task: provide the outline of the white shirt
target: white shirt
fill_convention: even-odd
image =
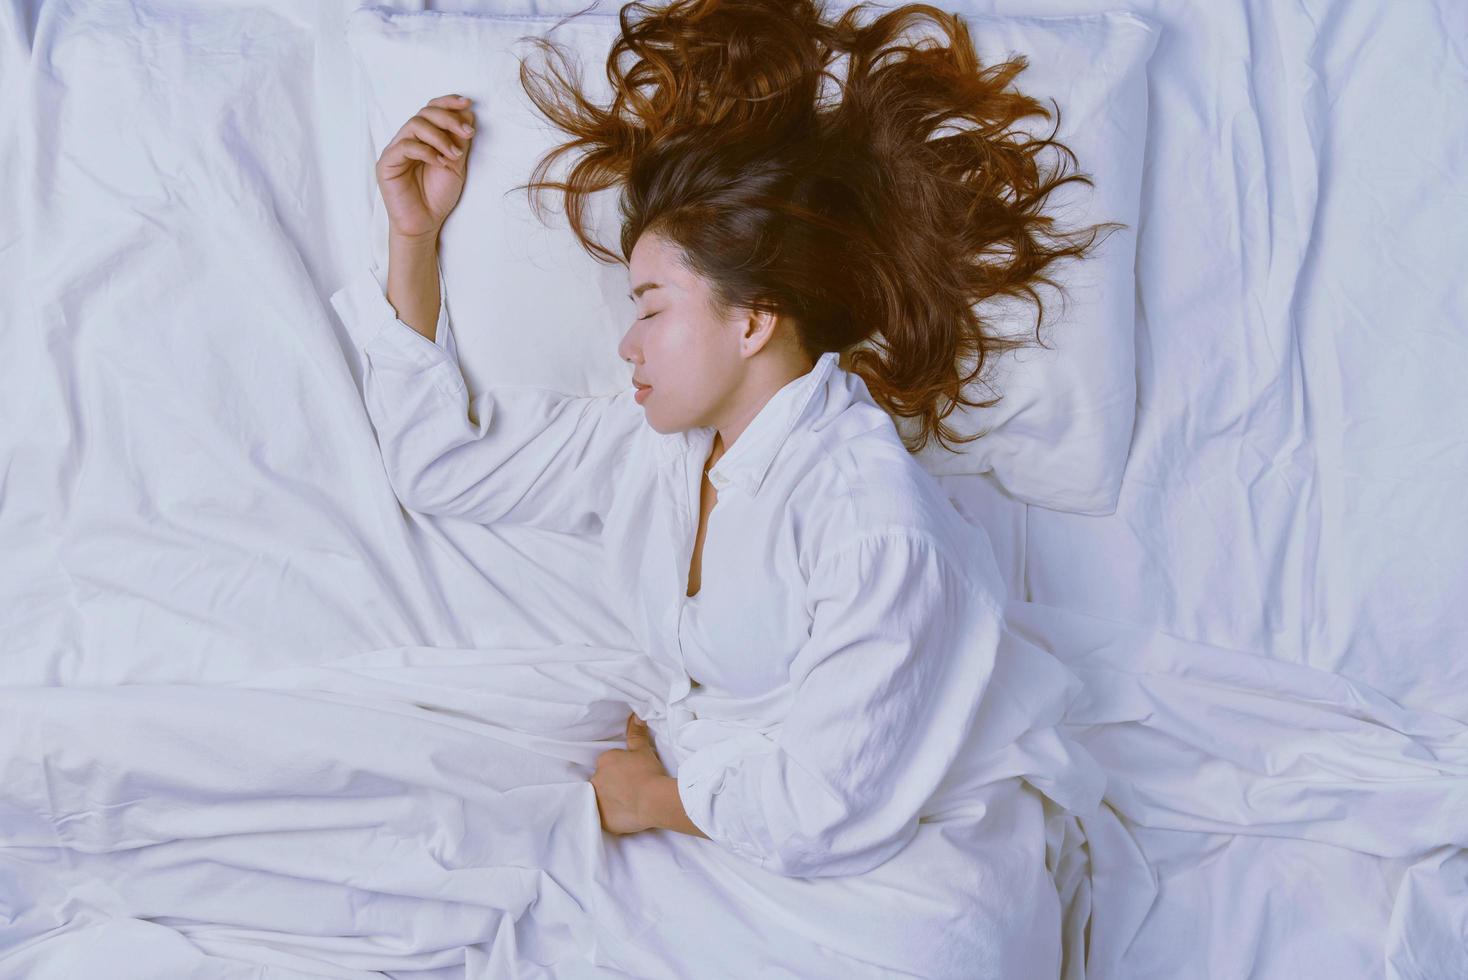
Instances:
[[[905,450],[891,418],[873,401],[863,380],[825,352],[810,371],[777,391],[708,472],[719,498],[708,519],[697,595],[685,596],[713,427],[663,435],[648,424],[630,389],[613,395],[578,397],[536,387],[495,386],[469,399],[445,305],[441,306],[433,342],[398,320],[376,275],[368,270],[331,298],[364,354],[364,395],[392,487],[408,510],[481,522],[516,522],[602,537],[602,586],[613,594],[641,648],[667,676],[666,702],[641,708],[690,820],[714,841],[762,867],[792,877],[857,874],[881,864],[903,848],[960,754],[973,751],[974,716],[988,703],[991,749],[1031,728],[1041,703],[1074,678],[1056,662],[1024,676],[1038,694],[986,697],[1002,642],[1005,589],[986,533],[960,516],[936,482]],[[1048,772],[1031,780],[1064,805],[1089,809],[1100,796],[1102,778],[1083,751],[1045,729]]]

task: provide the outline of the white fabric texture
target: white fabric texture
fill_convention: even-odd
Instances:
[[[1090,814],[1104,782],[1083,752],[1070,754],[1039,716],[1012,717],[993,705],[1013,704],[1013,692],[989,690],[1003,627],[1004,587],[983,530],[962,520],[901,445],[891,419],[875,405],[860,378],[841,369],[833,352],[774,394],[707,473],[719,499],[709,517],[704,546],[720,560],[704,567],[698,593],[685,595],[704,468],[716,432],[708,427],[662,435],[647,424],[629,389],[615,396],[571,396],[527,386],[496,386],[470,399],[460,373],[447,293],[443,291],[432,342],[397,319],[376,276],[365,269],[332,300],[364,347],[366,398],[389,475],[405,507],[478,522],[527,523],[554,530],[599,534],[604,547],[598,580],[615,592],[639,644],[670,679],[666,702],[643,708],[690,817],[710,838],[765,869],[801,877],[861,874],[895,856],[916,833],[919,818],[964,802],[936,792],[960,755],[983,743],[1002,748],[995,725],[1048,747],[1031,774],[1061,805]],[[1024,686],[1055,679],[1057,696],[1072,687],[1043,667]],[[936,869],[910,866],[914,891]]]
[[[347,35],[362,82],[373,157],[429,99],[452,91],[473,98],[478,128],[467,158],[466,190],[439,236],[443,276],[456,304],[462,370],[471,393],[497,383],[535,384],[574,395],[611,394],[629,386],[632,373],[616,355],[617,342],[636,312],[626,294],[626,269],[591,260],[562,219],[543,225],[520,189],[541,157],[564,138],[539,115],[521,89],[518,59],[532,55],[526,35],[551,37],[579,61],[589,98],[604,104],[609,98],[604,66],[620,22],[599,10],[571,19],[529,11],[457,13],[364,7],[351,16]],[[1023,53],[1031,62],[1018,81],[1025,92],[1060,106],[1058,137],[1074,150],[1095,188],[1072,184],[1054,191],[1048,207],[1076,227],[1107,221],[1121,223],[1086,261],[1059,263],[1052,271],[1065,296],[1045,291],[1047,349],[1026,348],[989,361],[984,371],[1005,396],[993,407],[955,410],[945,422],[959,434],[988,433],[948,450],[931,443],[916,458],[933,474],[983,473],[1016,499],[1069,512],[1095,514],[1113,511],[1123,477],[1135,413],[1134,259],[1147,124],[1146,66],[1157,41],[1155,26],[1129,13],[1047,18],[985,15],[957,5],[968,16],[974,49],[989,64]],[[1002,298],[980,304],[979,310],[1000,334],[1033,334],[1035,307]],[[596,239],[616,251],[619,238],[614,188],[593,196],[587,209]],[[380,275],[386,266],[387,217],[379,196],[371,198],[372,263]],[[1054,122],[1029,119],[1021,127],[1034,138],[1047,135]],[[976,384],[976,400],[988,399],[994,390]],[[831,67],[838,79],[846,72],[844,56]]]

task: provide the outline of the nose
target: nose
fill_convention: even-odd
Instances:
[[[618,355],[623,360],[636,365],[642,363],[640,347],[634,336],[636,329],[635,325],[628,328],[618,345]]]

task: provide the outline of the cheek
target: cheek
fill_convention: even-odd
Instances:
[[[726,382],[729,355],[716,332],[716,326],[704,323],[668,320],[659,324],[657,329],[649,332],[645,340],[644,352],[650,366],[655,366],[662,410],[679,415],[702,412]]]
[[[644,346],[644,354],[650,366],[655,368],[659,384],[671,391],[682,386],[691,367],[696,367],[697,350],[691,348],[682,330],[670,329],[671,324],[666,324],[656,331],[650,331]]]

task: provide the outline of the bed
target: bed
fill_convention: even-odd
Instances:
[[[490,815],[511,796],[529,811],[595,807],[591,795],[541,789],[584,782],[599,752],[615,745],[630,697],[626,628],[576,573],[592,558],[587,540],[532,528],[423,520],[398,508],[362,410],[349,337],[328,302],[367,249],[353,233],[368,196],[343,28],[356,2],[0,1],[0,790],[0,978],[607,977],[635,951],[601,947],[590,960],[564,952],[596,945],[564,877],[640,862],[664,875],[698,874],[646,836],[557,840],[558,867],[537,866],[539,852],[482,862]],[[1459,218],[1468,199],[1468,8],[1453,1],[990,0],[965,6],[1004,15],[1129,10],[1157,24],[1136,262],[1136,421],[1115,512],[1091,516],[1023,503],[980,474],[938,477],[957,507],[987,529],[1010,588],[1011,628],[1067,665],[1084,684],[1066,723],[1108,772],[1104,806],[1051,843],[1065,917],[1065,978],[1349,977],[1430,980],[1468,976],[1468,520],[1461,493],[1468,469],[1467,231]],[[591,913],[640,938],[671,918],[741,913],[630,906],[608,889]],[[432,9],[571,12],[583,4],[446,0]],[[787,976],[778,961],[724,960],[696,975]],[[475,682],[489,662],[525,678],[514,698]],[[690,975],[670,957],[620,975]]]

